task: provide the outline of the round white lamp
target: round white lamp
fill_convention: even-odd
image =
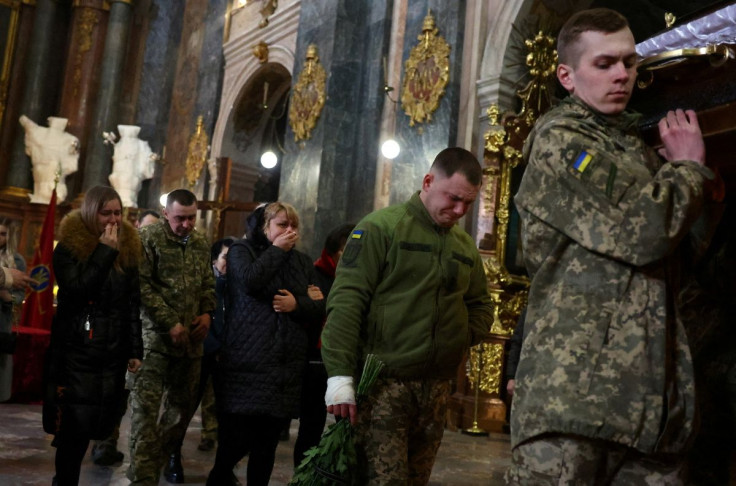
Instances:
[[[398,143],[393,139],[389,139],[384,142],[381,147],[381,152],[384,157],[388,159],[395,159],[399,155],[400,151],[400,147]]]
[[[263,153],[260,159],[261,165],[267,169],[271,169],[277,165],[278,159],[274,152],[269,150]]]
[[[160,196],[159,200],[161,207],[166,207],[167,200],[168,196],[168,193],[165,193]]]

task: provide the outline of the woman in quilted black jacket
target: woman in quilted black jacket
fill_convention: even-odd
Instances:
[[[307,326],[321,322],[325,307],[321,293],[309,295],[308,290],[315,282],[314,266],[308,256],[294,249],[298,236],[298,215],[291,205],[280,201],[257,208],[248,220],[247,239],[235,242],[230,248],[227,258],[227,299],[225,305],[225,326],[222,333],[222,348],[215,378],[216,403],[218,412],[218,447],[215,464],[208,478],[207,485],[234,484],[233,467],[248,453],[247,483],[251,486],[267,485],[272,471],[280,432],[285,421],[298,415],[302,377],[307,349]]]

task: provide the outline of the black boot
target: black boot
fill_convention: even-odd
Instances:
[[[181,455],[180,451],[175,453],[172,453],[164,469],[164,476],[167,482],[174,484],[181,484],[185,482],[184,477],[183,468],[181,462]]]

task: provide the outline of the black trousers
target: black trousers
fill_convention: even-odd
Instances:
[[[274,466],[275,454],[284,419],[265,415],[250,415],[218,413],[218,446],[214,466],[207,479],[207,485],[212,486],[216,485],[229,484],[233,469],[242,458],[249,454],[247,473],[247,485],[252,486],[267,486]]]
[[[294,464],[295,468],[301,463],[307,450],[319,443],[326,421],[326,407],[324,398],[327,386],[327,373],[323,363],[309,363],[304,375],[301,394],[299,430],[293,453]]]
[[[87,450],[90,440],[87,438],[83,438],[67,435],[66,436],[58,435],[54,440],[52,444],[57,448],[55,458],[55,466],[56,472],[54,484],[58,486],[77,486],[79,482],[81,464]]]

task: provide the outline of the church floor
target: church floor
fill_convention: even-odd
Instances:
[[[41,426],[41,405],[0,404],[0,486],[50,485],[54,472],[54,460],[55,448],[51,447],[51,437],[44,433]],[[474,437],[446,430],[430,482],[430,486],[453,485],[480,485],[503,484],[503,474],[510,461],[509,437],[504,434],[492,434],[488,437]],[[202,452],[197,450],[201,425],[198,411],[188,431],[182,453],[186,484],[203,485],[214,460],[215,452]],[[83,463],[80,482],[82,486],[110,485],[119,486],[130,484],[124,476],[129,462],[127,447],[130,413],[123,420],[119,447],[126,457],[122,464],[109,467],[95,466],[87,455]],[[287,484],[292,474],[292,451],[299,423],[295,419],[291,424],[290,440],[279,443],[276,455],[276,462],[270,484],[279,486]],[[241,483],[245,486],[246,458],[238,466],[235,472]],[[159,485],[168,485],[166,481],[162,478]]]

